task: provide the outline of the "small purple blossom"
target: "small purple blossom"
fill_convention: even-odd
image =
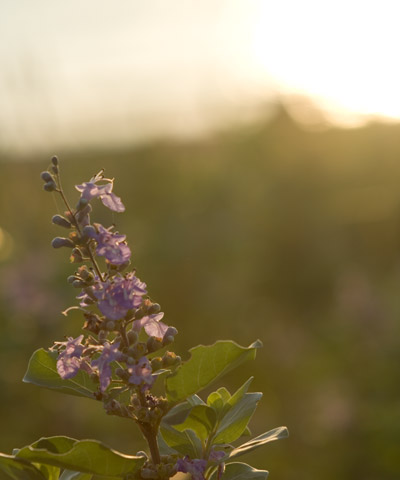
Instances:
[[[77,185],[75,188],[81,193],[81,198],[89,201],[94,198],[99,198],[106,207],[113,211],[117,212],[121,212],[125,211],[125,207],[122,202],[120,198],[113,193],[112,192],[113,185],[112,181],[103,185],[96,185],[97,180],[102,180],[101,176],[100,178],[91,179],[89,182],[85,182],[81,185]]]
[[[212,449],[209,455],[209,460],[213,462],[220,462],[220,460],[226,456],[226,453],[223,451],[216,451]]]
[[[186,456],[182,459],[178,459],[176,464],[176,468],[178,472],[189,473],[192,475],[192,480],[205,480],[204,473],[207,465],[207,461],[202,459],[192,459],[188,456]]]
[[[142,302],[142,297],[147,293],[146,288],[146,284],[142,282],[132,274],[129,274],[125,277],[116,276],[111,280],[97,283],[93,290],[94,295],[98,300],[98,306],[101,312],[110,320],[118,320],[124,317],[129,310],[140,306]]]
[[[99,224],[95,224],[98,233],[92,232],[91,237],[95,239],[97,243],[96,253],[100,256],[104,257],[111,263],[115,265],[121,265],[129,261],[131,254],[130,248],[128,246],[125,242],[126,236],[110,232],[110,227],[108,230]]]
[[[137,364],[128,368],[128,371],[131,375],[129,379],[129,382],[135,385],[142,385],[142,389],[145,390],[151,388],[156,378],[152,374],[152,370],[151,365],[147,357],[143,356],[139,360]]]
[[[147,335],[156,337],[163,338],[169,327],[167,325],[160,321],[163,317],[165,313],[161,312],[160,313],[149,315],[142,318],[134,321],[132,325],[132,329],[139,332],[143,326],[147,334]]]
[[[82,361],[81,356],[85,346],[81,344],[82,338],[83,340],[83,335],[76,338],[68,337],[67,342],[60,343],[60,345],[65,345],[65,349],[62,351],[58,357],[56,366],[59,376],[64,379],[68,379],[74,377],[78,372],[81,367]]]
[[[91,366],[97,368],[99,373],[100,384],[100,388],[103,393],[110,384],[112,375],[111,364],[113,361],[117,361],[121,359],[122,354],[119,350],[119,343],[111,344],[105,343],[101,354],[98,358],[91,362]]]

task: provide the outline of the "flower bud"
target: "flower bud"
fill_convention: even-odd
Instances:
[[[130,330],[127,334],[127,338],[129,343],[129,345],[134,345],[138,340],[138,334],[134,330]]]
[[[85,226],[89,224],[90,218],[89,220],[89,215],[92,210],[91,204],[87,204],[82,210],[77,211],[76,216],[76,220],[80,225]]]
[[[161,357],[156,357],[152,359],[151,360],[151,367],[153,372],[158,370],[162,368],[163,366],[163,361]]]
[[[163,364],[165,367],[169,367],[173,366],[178,363],[180,363],[180,357],[179,357],[173,352],[169,352],[169,351],[165,353],[162,359]],[[178,360],[179,358],[179,362]]]
[[[156,351],[162,348],[163,344],[163,343],[162,339],[152,336],[147,340],[147,347],[148,353],[151,353]]]
[[[148,314],[156,314],[160,312],[161,310],[161,306],[157,303],[153,303],[148,309]]]
[[[51,170],[54,174],[58,174],[59,172],[58,166],[54,165],[51,166]]]
[[[74,244],[70,239],[61,237],[56,237],[52,240],[51,244],[53,248],[57,248],[66,247],[73,248],[74,246]]]
[[[54,166],[58,166],[59,163],[58,158],[57,156],[53,156],[51,160],[51,161]]]
[[[88,200],[84,198],[81,197],[78,202],[76,208],[79,211],[83,210],[88,204]]]
[[[86,285],[85,284],[82,280],[77,278],[78,279],[76,279],[72,282],[72,286],[75,288],[81,288]]]
[[[40,176],[41,176],[41,179],[46,182],[54,182],[53,176],[52,176],[50,172],[46,171],[43,171]]]
[[[52,218],[52,223],[65,228],[71,228],[71,224],[67,219],[60,215],[54,215]]]
[[[96,230],[94,226],[92,225],[87,225],[83,228],[82,233],[85,238],[93,238],[96,234]]]
[[[56,190],[57,188],[56,183],[52,180],[46,183],[45,183],[43,187],[45,191],[52,192]]]
[[[174,327],[169,327],[165,333],[165,334],[162,341],[162,345],[165,346],[172,343],[174,340],[174,336],[178,333],[176,328]]]
[[[74,275],[71,275],[67,277],[67,282],[70,284],[74,284],[72,283],[76,280],[79,280],[79,278]]]

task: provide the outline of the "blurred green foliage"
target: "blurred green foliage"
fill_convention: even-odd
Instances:
[[[400,478],[400,378],[399,371],[400,349],[400,125],[372,124],[352,130],[333,128],[317,131],[304,131],[282,109],[272,121],[227,131],[207,139],[183,143],[165,142],[119,151],[96,152],[49,152],[46,158],[1,160],[0,221],[0,386],[1,450],[10,453],[13,447],[31,443],[40,436],[67,435],[77,438],[96,438],[129,454],[144,447],[136,427],[116,417],[107,417],[96,402],[61,395],[20,383],[33,349],[49,346],[66,335],[79,335],[81,319],[78,314],[65,318],[59,312],[73,303],[76,293],[64,280],[75,268],[67,262],[68,252],[50,249],[50,240],[61,231],[50,223],[51,215],[64,212],[61,203],[43,190],[39,176],[53,153],[60,155],[64,186],[70,198],[78,198],[73,185],[88,179],[101,168],[116,179],[115,192],[122,197],[128,211],[117,216],[99,207],[93,217],[107,225],[115,222],[119,231],[127,234],[139,277],[148,284],[151,297],[162,305],[168,323],[179,328],[175,349],[181,354],[191,346],[227,338],[245,345],[259,338],[265,343],[256,360],[226,378],[232,392],[249,376],[255,374],[254,389],[265,393],[253,423],[253,435],[280,425],[288,425],[290,439],[273,444],[248,460],[257,467],[269,469],[274,479],[301,480],[321,478],[325,480],[392,480]]]

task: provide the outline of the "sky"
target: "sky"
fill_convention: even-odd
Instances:
[[[43,150],[65,146],[76,148],[93,145],[131,143],[157,137],[198,135],[231,123],[245,122],[268,111],[268,106],[279,96],[287,102],[294,116],[307,122],[303,102],[295,99],[310,98],[331,122],[347,125],[357,124],[375,115],[397,120],[400,116],[400,97],[397,92],[400,78],[397,56],[400,35],[397,23],[400,11],[400,1],[318,0],[146,0],[71,0],[64,2],[53,0],[1,0],[0,8],[0,149],[22,151]]]

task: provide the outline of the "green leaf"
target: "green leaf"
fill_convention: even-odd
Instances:
[[[34,466],[40,470],[43,474],[46,479],[47,480],[59,480],[60,470],[59,468],[54,466],[42,464],[34,463]]]
[[[183,432],[182,431],[189,429],[193,430],[201,440],[206,440],[211,432],[213,430],[217,420],[217,417],[214,409],[206,405],[197,405],[191,409],[190,413],[187,417],[184,422],[174,426],[176,430]]]
[[[179,431],[167,424],[160,424],[160,431],[161,435],[167,446],[182,454],[190,456],[192,458],[200,458],[202,455],[202,445],[200,440],[194,431],[188,429],[182,432]]]
[[[257,406],[258,401],[262,398],[262,393],[246,393],[227,413],[222,419],[220,424],[217,430],[217,434],[213,442],[214,444],[223,443],[231,443],[238,439],[245,430]]]
[[[288,431],[286,427],[278,427],[263,434],[249,441],[234,449],[230,453],[229,458],[231,458],[239,456],[249,452],[269,442],[288,437],[289,435]]]
[[[210,346],[205,346],[201,345],[191,349],[191,358],[186,362],[175,372],[166,378],[166,391],[168,400],[177,403],[196,393],[206,387],[229,371],[233,369],[248,359],[255,359],[256,349],[263,345],[261,342],[257,341],[248,347],[243,347],[231,341],[220,341]]]
[[[214,392],[213,392],[208,396],[207,401],[207,405],[211,407],[215,412],[219,414],[222,413],[225,404],[224,400],[218,391]]]
[[[269,472],[265,470],[259,470],[255,469],[249,465],[244,463],[235,462],[226,465],[225,471],[222,477],[223,480],[265,480],[268,476]],[[210,479],[211,480],[217,480],[217,471],[216,469]]]
[[[126,455],[111,449],[100,442],[93,440],[83,440],[79,441],[71,438],[59,436],[61,437],[55,437],[43,438],[29,446],[20,449],[16,455],[18,459],[24,459],[34,462],[38,462],[56,466],[69,470],[106,476],[120,476],[130,473],[135,473],[145,462],[145,457],[131,456]]]
[[[59,478],[59,480],[91,480],[93,476],[92,475],[92,474],[83,473],[69,470],[64,470],[62,474]]]
[[[37,468],[28,461],[22,459],[18,459],[13,456],[0,453],[0,471],[7,476],[7,478],[15,480],[45,480],[46,478]]]
[[[254,377],[250,377],[231,397],[228,401],[227,403],[228,403],[230,407],[234,406],[247,392],[250,385]]]
[[[47,388],[59,390],[64,393],[91,398],[95,398],[93,394],[97,389],[97,385],[92,381],[87,373],[81,370],[75,377],[64,381],[59,375],[56,368],[57,352],[50,352],[43,349],[40,349],[34,352],[29,362],[28,368],[23,381]]]

